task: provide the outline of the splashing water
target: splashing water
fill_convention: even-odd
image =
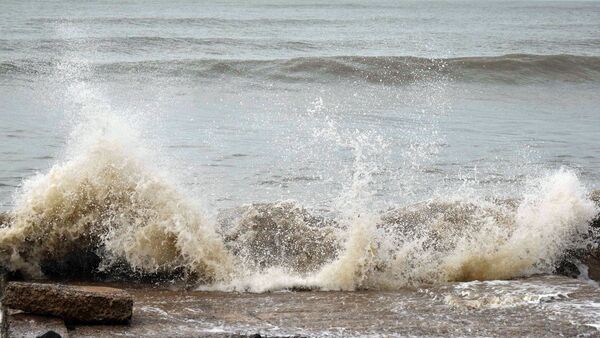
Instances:
[[[72,252],[95,251],[102,259],[101,268],[110,271],[112,264],[123,263],[139,273],[172,272],[181,268],[200,279],[197,283],[213,289],[262,291],[290,287],[353,290],[359,288],[397,288],[413,284],[459,280],[504,279],[540,273],[551,273],[566,251],[584,247],[589,222],[598,211],[573,172],[564,169],[535,180],[520,202],[458,201],[429,201],[383,212],[371,211],[358,200],[371,198],[364,193],[372,168],[360,163],[361,149],[356,149],[354,184],[338,205],[353,211],[330,221],[314,216],[295,202],[245,206],[241,212],[218,226],[204,217],[184,193],[130,149],[132,142],[122,143],[123,120],[114,119],[102,133],[90,133],[83,152],[55,165],[48,173],[34,177],[26,182],[11,216],[10,226],[0,229],[1,260],[4,265],[32,276],[40,276],[44,261],[61,259]]]
[[[40,264],[47,259],[59,260],[69,252],[76,251],[99,250],[107,265],[123,259],[134,270],[145,272],[169,271],[183,267],[200,275],[201,279],[210,280],[224,277],[231,268],[230,258],[211,225],[194,208],[188,198],[168,183],[168,179],[154,172],[129,149],[130,143],[123,144],[116,139],[117,135],[102,134],[93,141],[89,141],[84,152],[54,166],[47,174],[37,176],[27,181],[12,213],[12,225],[2,229],[2,259],[4,264],[33,276],[41,276]],[[118,135],[123,128],[111,129]],[[122,126],[118,121],[108,127]]]
[[[92,253],[100,261],[94,268],[110,275],[124,266],[131,278],[158,273],[174,276],[181,274],[203,289],[224,290],[264,291],[286,288],[304,288],[330,290],[393,289],[425,283],[515,278],[540,273],[551,273],[569,251],[587,247],[589,223],[599,211],[574,173],[564,168],[531,180],[525,194],[518,200],[501,201],[478,198],[439,198],[386,209],[377,204],[375,182],[390,151],[386,138],[371,130],[345,129],[327,115],[313,136],[350,152],[353,160],[348,170],[349,181],[334,204],[333,217],[315,215],[294,201],[245,205],[239,208],[222,212],[218,221],[208,218],[168,172],[161,171],[135,123],[119,117],[99,94],[84,83],[75,82],[67,87],[67,92],[80,112],[67,146],[66,159],[57,163],[46,173],[35,176],[24,183],[6,226],[0,228],[0,262],[10,269],[32,277],[42,277],[45,267],[63,261],[71,255]],[[431,152],[431,144],[417,144],[406,152],[411,167],[418,168],[424,151]],[[312,114],[322,113],[324,102],[316,99]],[[395,177],[411,179],[417,171]],[[437,130],[427,127],[424,132],[437,136]]]

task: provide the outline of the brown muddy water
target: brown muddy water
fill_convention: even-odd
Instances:
[[[490,337],[567,336],[600,337],[600,291],[592,282],[556,276],[538,276],[519,280],[454,283],[428,287],[402,289],[390,292],[380,291],[333,292],[309,291],[305,292],[285,291],[262,293],[240,293],[173,290],[145,286],[117,284],[113,286],[124,288],[135,296],[134,314],[130,326],[78,326],[68,332],[71,337],[143,336],[148,337],[223,337],[258,334],[265,336],[349,337],[354,336]]]

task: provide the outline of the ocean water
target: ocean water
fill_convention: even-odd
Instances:
[[[476,280],[515,280],[505,284],[484,284],[484,295],[448,295],[446,305],[473,308],[479,300],[511,307],[510,288],[526,293],[525,277],[550,274],[573,253],[595,244],[589,223],[600,211],[588,194],[600,186],[600,6],[596,1],[334,1],[327,4],[304,1],[120,1],[4,1],[0,5],[0,209],[9,215],[0,231],[0,263],[29,277],[41,277],[58,264],[75,276],[82,265],[69,265],[71,255],[91,254],[104,275],[135,278],[159,274],[185,279],[201,291],[356,290],[403,292],[424,286],[470,288]],[[599,326],[588,316],[600,301],[584,282],[580,291],[592,295],[585,310],[561,296],[575,314],[567,331]],[[547,278],[535,282],[552,290],[566,281]]]

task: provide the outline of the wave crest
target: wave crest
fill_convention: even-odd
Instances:
[[[208,59],[166,60],[131,62],[96,63],[88,65],[95,77],[101,76],[110,78],[121,76],[203,78],[209,79],[226,77],[239,79],[280,81],[293,83],[341,81],[339,80],[360,81],[388,85],[403,85],[415,82],[443,77],[458,81],[515,84],[537,83],[551,81],[578,82],[600,82],[600,56],[514,54],[494,57],[467,57],[440,59],[415,57],[393,56],[368,57],[364,56],[311,57],[268,60],[226,60]],[[0,63],[0,76],[49,76],[57,66],[51,61],[44,61],[24,59]]]

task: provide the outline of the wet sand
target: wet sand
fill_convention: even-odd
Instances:
[[[235,293],[171,290],[163,288],[136,285],[110,284],[127,289],[135,298],[133,318],[129,326],[94,325],[69,327],[69,337],[143,336],[148,337],[209,337],[247,336],[258,333],[264,336],[449,336],[490,336],[495,337],[518,336],[600,336],[600,289],[589,282],[554,276],[544,276],[511,281],[457,283],[389,292],[379,291],[335,292],[309,291],[305,292]]]

